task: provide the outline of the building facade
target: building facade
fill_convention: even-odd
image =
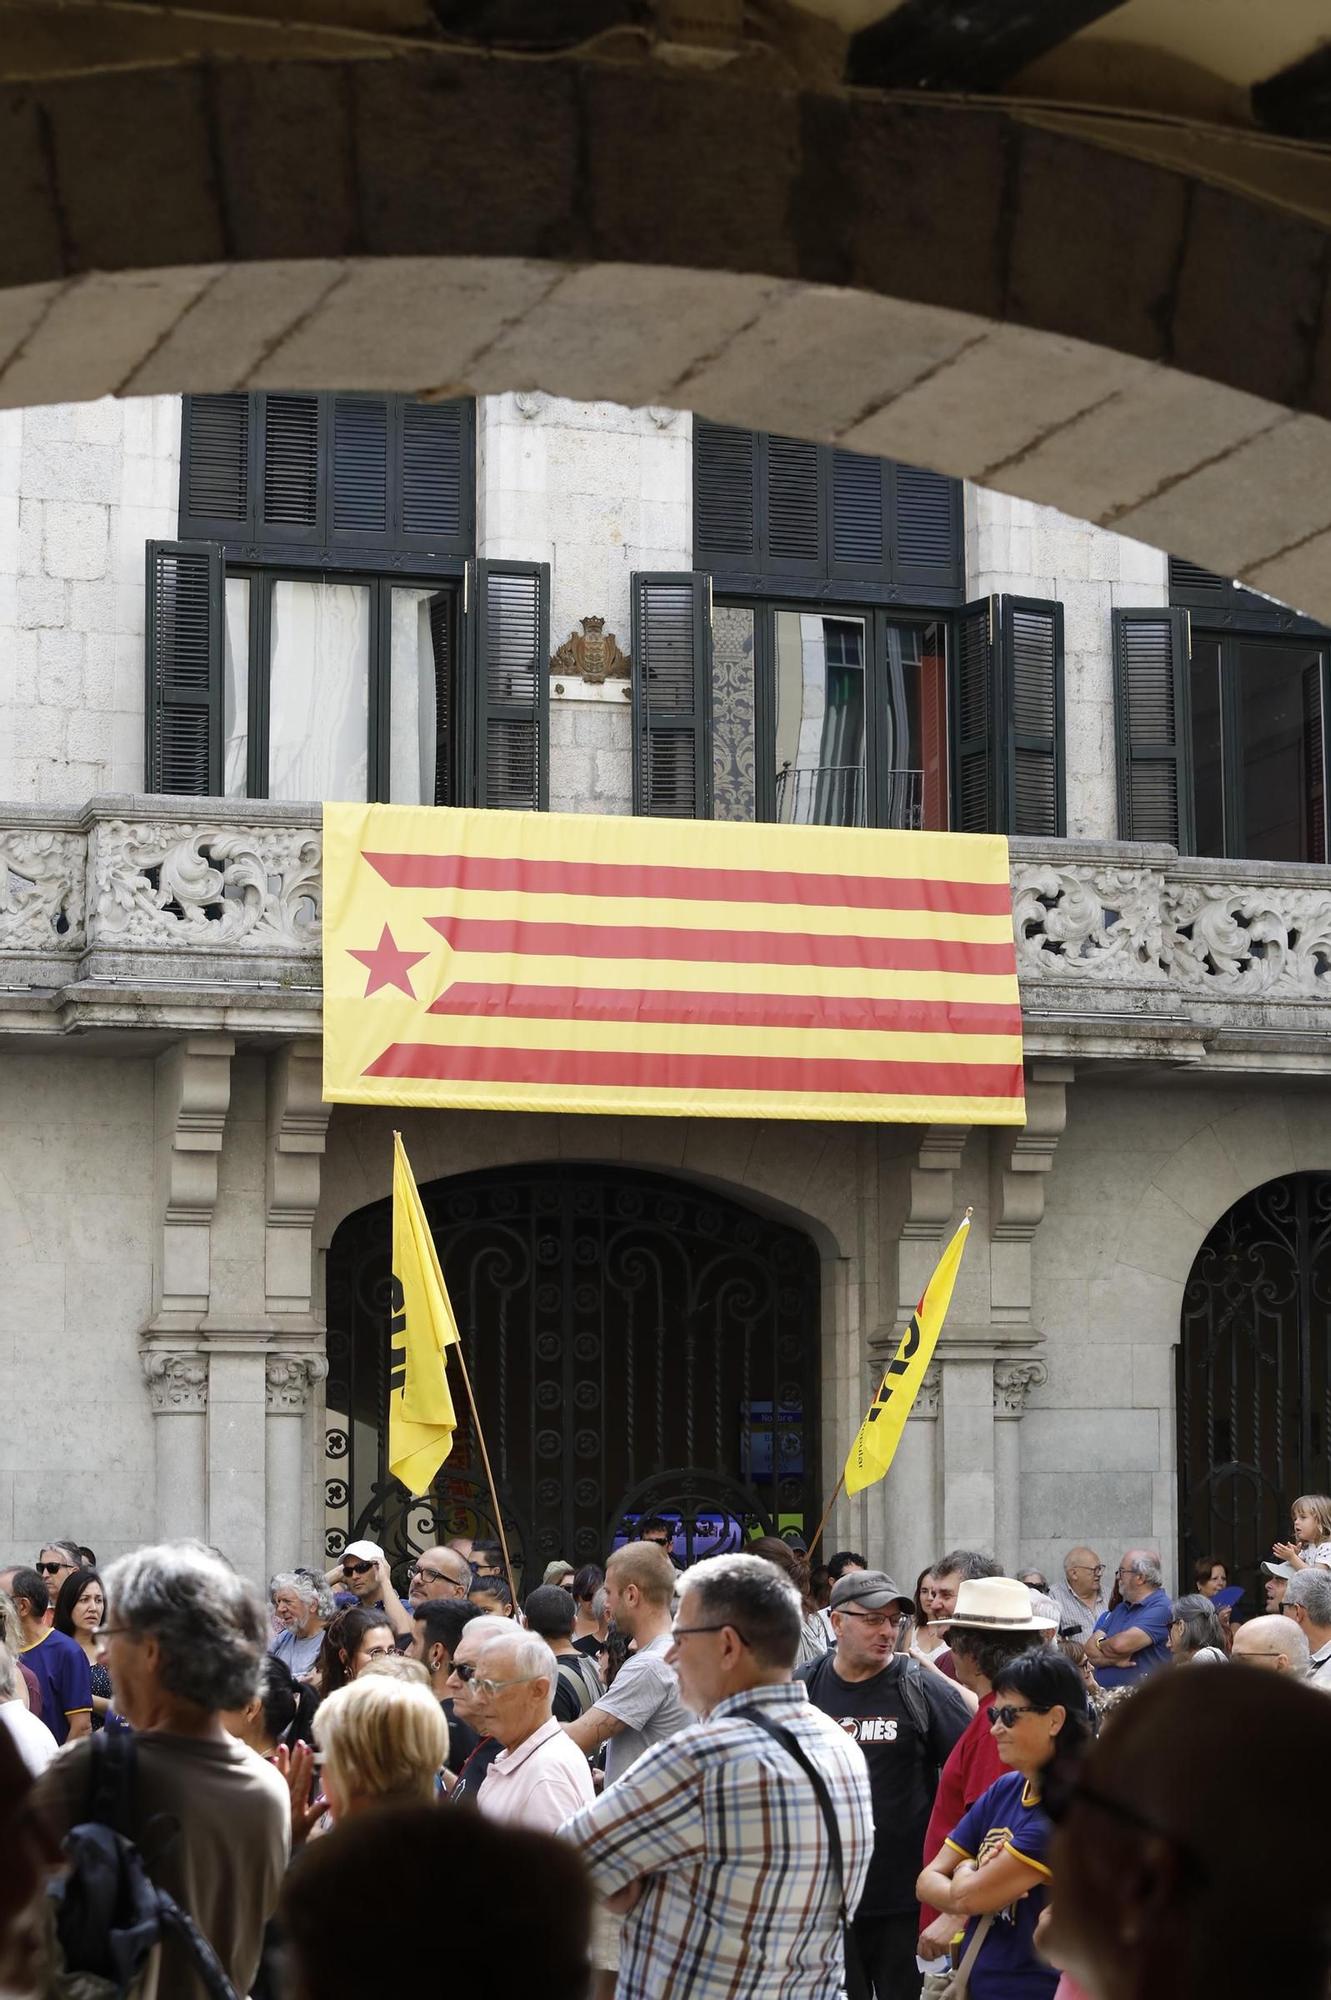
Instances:
[[[973,1543],[1048,1569],[1070,1542],[1159,1545],[1172,1572],[1213,1545],[1249,1583],[1295,1492],[1331,1486],[1331,1057],[1321,1008],[1331,970],[1325,783],[1328,634],[1290,611],[1139,544],[1021,501],[857,455],[646,410],[514,394],[467,403],[279,394],[89,403],[0,414],[0,1407],[0,1554],[72,1531],[106,1555],[154,1533],[204,1535],[254,1572],[334,1554],[358,1530],[395,1548],[486,1518],[474,1440],[465,1430],[431,1500],[408,1505],[383,1468],[391,1129],[400,1123],[445,1261],[513,1537],[527,1568],[599,1556],[624,1519],[649,1508],[810,1531],[896,1336],[963,1205],[976,1217],[946,1334],[889,1481],[835,1510],[831,1534],[910,1576],[942,1547]],[[320,811],[330,796],[599,814],[632,813],[1009,832],[1029,1099],[1023,1130],[377,1111],[325,1106],[320,1095]]]

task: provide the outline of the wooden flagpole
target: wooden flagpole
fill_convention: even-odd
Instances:
[[[466,1364],[459,1328],[459,1339],[454,1347],[462,1376],[481,1454],[502,1554],[505,1572],[512,1599],[515,1624],[519,1619],[521,1609],[503,1522],[501,1509],[479,1413]]]
[[[812,1560],[830,1517],[833,1508],[844,1486],[845,1473],[844,1468],[828,1501],[811,1542],[806,1552],[806,1558],[812,1565]]]

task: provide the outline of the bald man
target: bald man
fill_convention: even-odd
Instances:
[[[1100,1619],[1109,1610],[1108,1597],[1103,1585],[1104,1565],[1099,1555],[1088,1546],[1079,1545],[1068,1551],[1064,1559],[1064,1580],[1054,1580],[1050,1592],[1059,1615],[1059,1636],[1066,1640],[1075,1640],[1084,1645]]]
[[[1196,1996],[1262,1995],[1278,1990],[1282,2000],[1324,2000],[1331,1947],[1331,1873],[1317,1865],[1299,1873],[1297,1893],[1290,1893],[1291,1870],[1325,1850],[1325,1789],[1311,1774],[1331,1769],[1331,1702],[1287,1675],[1161,1673],[1112,1712],[1064,1803],[1048,1859],[1057,1888],[1043,1950],[1096,2000],[1196,2000]],[[1305,1783],[1292,1779],[1291,1757],[1308,1776]],[[1280,1912],[1273,1943],[1272,1911]],[[1280,1968],[1272,1981],[1273,1950]]]
[[[1309,1674],[1310,1650],[1306,1636],[1294,1621],[1282,1614],[1261,1616],[1240,1626],[1233,1637],[1232,1661],[1305,1680]]]
[[[435,1546],[423,1552],[414,1564],[409,1574],[409,1601],[413,1609],[422,1603],[431,1600],[461,1600],[466,1597],[473,1580],[470,1565],[452,1546]]]

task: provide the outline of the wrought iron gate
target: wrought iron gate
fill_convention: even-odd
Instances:
[[[1241,1199],[1211,1231],[1194,1264],[1184,1293],[1178,1387],[1180,1502],[1182,1533],[1181,1587],[1190,1587],[1193,1562],[1203,1554],[1216,1553],[1229,1565],[1231,1580],[1244,1584],[1249,1612],[1263,1608],[1260,1564],[1275,1540],[1289,1539],[1289,1505],[1300,1492],[1331,1490],[1331,1175],[1303,1173],[1266,1183]]]
[[[753,1527],[809,1530],[818,1508],[819,1283],[817,1253],[805,1235],[697,1187],[655,1175],[576,1165],[472,1175],[429,1184],[420,1190],[462,1333],[511,1541],[531,1583],[549,1559],[602,1560],[623,1520],[658,1511],[680,1521],[680,1552],[736,1544]],[[327,1545],[333,1555],[353,1533],[374,1533],[396,1558],[450,1533],[491,1531],[476,1444],[460,1407],[458,1438],[430,1497],[412,1507],[385,1472],[390,1203],[384,1200],[346,1219],[334,1236],[328,1260],[329,1443]]]

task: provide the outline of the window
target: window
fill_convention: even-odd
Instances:
[[[187,397],[184,408],[179,543],[149,545],[148,773],[155,789],[293,800],[340,799],[543,808],[548,795],[548,567],[473,560],[473,411],[470,403],[418,404],[404,397],[263,394]]]
[[[1322,862],[1326,857],[1326,746],[1324,728],[1331,633],[1270,600],[1178,559],[1170,558],[1171,608],[1115,612],[1115,673],[1119,766],[1119,831],[1122,838],[1168,841],[1185,853],[1258,860]]]

